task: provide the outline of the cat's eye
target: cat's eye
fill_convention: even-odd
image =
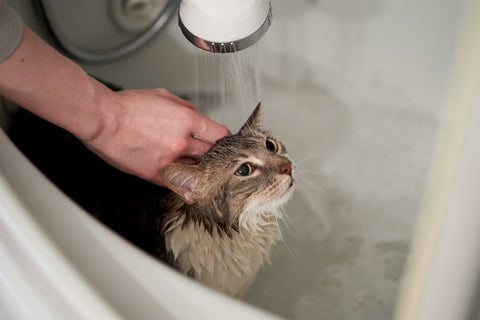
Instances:
[[[236,170],[235,174],[239,176],[247,176],[253,173],[254,169],[254,167],[249,163],[244,163]]]
[[[266,146],[267,150],[271,151],[272,152],[276,152],[278,151],[278,147],[277,143],[273,140],[269,138],[267,138],[266,141]]]

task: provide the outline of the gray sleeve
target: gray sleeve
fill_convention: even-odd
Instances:
[[[19,44],[22,38],[23,34],[23,22],[21,18],[15,10],[14,10],[5,3],[4,0],[0,0],[0,62],[4,60],[13,53]]]

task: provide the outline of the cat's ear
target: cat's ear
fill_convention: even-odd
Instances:
[[[202,188],[200,188],[201,172],[197,165],[189,165],[177,163],[171,163],[160,169],[159,173],[162,180],[165,185],[183,199],[187,204],[191,204],[204,197]]]
[[[245,133],[251,130],[254,130],[259,129],[261,110],[261,103],[260,101],[246,122],[241,128],[239,132],[240,134]]]

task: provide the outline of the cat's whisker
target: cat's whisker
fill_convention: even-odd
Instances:
[[[288,245],[283,235],[281,228],[279,226],[278,218],[276,215],[275,217],[278,228],[279,236],[280,240],[283,244],[289,253],[293,255],[294,254],[293,251]]]
[[[325,176],[323,174],[317,171],[305,169],[303,168],[299,168],[301,169],[297,169],[297,171],[296,171],[298,175],[308,174],[309,175],[313,175],[321,177]]]
[[[233,223],[235,223],[235,222],[238,217],[240,213],[238,212],[232,217],[227,229],[227,234],[231,234],[230,233],[232,229]],[[238,224],[240,225],[240,223]],[[238,227],[240,228],[240,226]]]
[[[302,163],[296,162],[295,167],[296,167],[296,171],[297,173],[302,172],[308,172],[316,175],[320,175],[321,174],[317,163],[307,164],[309,163]]]
[[[326,194],[327,194],[326,190],[317,182],[312,181],[309,179],[303,176],[299,176],[297,179],[300,184],[304,183],[308,185],[308,186],[325,195]]]
[[[282,214],[282,221],[284,222],[283,224],[289,233],[296,239],[298,239],[298,236],[294,231],[291,226],[292,226],[296,227],[295,223],[291,220],[290,216],[286,214],[285,209],[284,207],[281,208]]]
[[[299,172],[298,171],[296,177],[298,178],[305,179],[310,178],[314,178],[318,180],[324,180],[325,178],[325,176],[319,173],[309,171],[305,170],[303,170]]]
[[[320,174],[307,171],[298,172],[296,176],[297,180],[308,180],[313,183],[319,183],[324,180],[325,180],[325,176]]]
[[[315,154],[309,154],[303,157],[301,156],[297,157],[300,159],[295,159],[295,163],[298,165],[302,165],[309,162],[310,161],[315,160],[324,155],[321,153],[317,153]]]
[[[294,232],[290,225],[296,226],[295,225],[291,219],[286,213],[285,215],[285,210],[286,209],[282,208],[283,213],[282,214],[282,219],[284,223],[285,227],[290,233],[294,238],[298,239],[298,235]]]

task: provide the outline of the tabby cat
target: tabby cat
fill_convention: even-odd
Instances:
[[[170,191],[119,171],[110,167],[86,149],[80,142],[64,131],[47,123],[32,115],[23,113],[13,123],[11,137],[30,159],[66,193],[93,215],[141,248],[169,264],[181,272],[229,295],[240,297],[250,286],[263,262],[268,259],[270,249],[279,236],[279,227],[277,221],[281,216],[280,209],[293,193],[294,168],[284,146],[259,126],[260,103],[238,133],[219,139],[196,165],[170,164],[161,169],[160,175]],[[34,138],[31,133],[25,134],[25,127],[36,131]]]

